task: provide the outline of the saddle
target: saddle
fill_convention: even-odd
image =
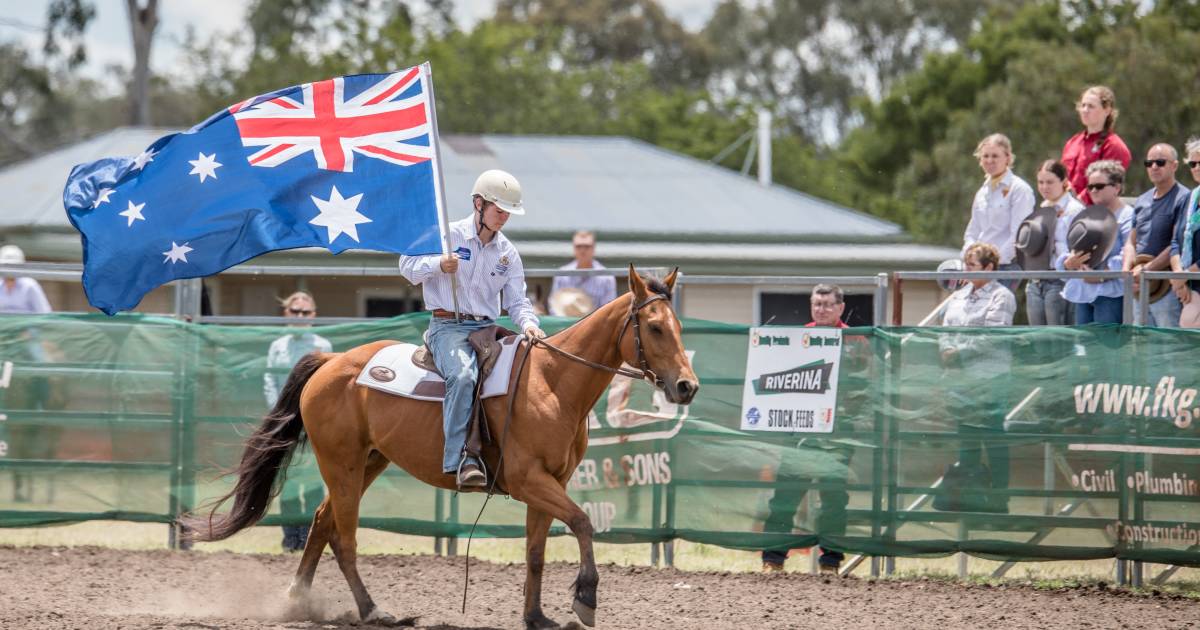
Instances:
[[[482,451],[484,445],[494,444],[489,428],[482,396],[484,384],[494,368],[501,354],[501,340],[519,334],[496,324],[473,332],[468,337],[468,342],[474,350],[479,373],[474,394],[465,446],[466,454],[483,462]],[[425,344],[415,350],[412,356],[412,362],[416,366],[444,377],[438,370],[435,364],[432,351],[426,339]]]

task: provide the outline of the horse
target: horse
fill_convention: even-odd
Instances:
[[[482,457],[505,493],[526,504],[526,572],[523,613],[525,628],[558,628],[541,610],[541,586],[548,532],[554,518],[566,524],[577,539],[581,558],[571,607],[584,625],[594,626],[599,578],[592,549],[593,529],[587,514],[567,495],[566,486],[588,446],[587,415],[618,372],[651,379],[672,403],[689,404],[700,387],[682,344],[682,326],[673,309],[671,299],[678,268],[662,280],[643,279],[630,264],[628,292],[548,339],[522,342],[508,395],[484,400],[490,435],[500,438],[499,443],[485,446]],[[396,341],[377,341],[340,353],[311,353],[293,368],[277,402],[246,442],[233,491],[216,501],[207,517],[191,516],[179,523],[187,538],[202,541],[222,540],[261,520],[280,485],[279,477],[295,448],[307,437],[329,493],[315,512],[308,541],[288,593],[300,602],[310,590],[318,562],[328,542],[351,590],[362,621],[383,624],[404,623],[375,605],[356,569],[356,535],[361,497],[373,481],[393,462],[418,480],[439,488],[456,491],[456,476],[442,472],[443,433],[441,403],[394,396],[356,385],[356,377],[376,352]],[[231,497],[234,505],[228,514],[218,517],[217,509]],[[623,363],[640,368],[638,372],[621,367]]]

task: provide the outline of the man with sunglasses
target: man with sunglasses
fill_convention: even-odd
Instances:
[[[269,409],[278,402],[282,385],[290,371],[302,357],[311,352],[332,352],[332,346],[329,340],[311,331],[311,319],[316,316],[316,304],[312,295],[303,291],[298,291],[280,301],[283,316],[292,320],[290,332],[276,339],[268,349],[267,370],[264,374],[264,395]],[[293,457],[280,492],[280,515],[304,524],[286,524],[282,526],[283,535],[282,544],[284,551],[295,552],[302,551],[306,545],[312,516],[324,497],[324,486],[310,448]]]
[[[1174,147],[1166,143],[1157,143],[1149,149],[1144,165],[1153,187],[1138,197],[1134,204],[1134,225],[1129,239],[1124,247],[1122,269],[1133,272],[1136,291],[1142,271],[1169,271],[1172,240],[1178,221],[1186,219],[1184,213],[1191,191],[1176,180],[1178,157]],[[1167,291],[1165,295],[1149,305],[1149,321],[1142,323],[1140,309],[1134,308],[1134,323],[1162,327],[1175,327],[1179,325],[1182,304],[1173,291]]]
[[[449,253],[443,255],[401,256],[399,262],[401,274],[415,285],[421,285],[426,309],[432,311],[427,338],[435,362],[445,381],[446,393],[443,404],[444,451],[442,472],[456,475],[459,488],[485,486],[487,481],[481,462],[465,455],[465,445],[478,372],[474,350],[467,341],[470,333],[493,325],[503,307],[517,326],[529,337],[545,337],[531,302],[527,297],[523,265],[516,247],[500,232],[510,216],[525,214],[520,184],[511,174],[498,170],[487,170],[478,177],[472,190],[473,216],[448,224]],[[455,299],[455,279],[457,283],[457,305]]]

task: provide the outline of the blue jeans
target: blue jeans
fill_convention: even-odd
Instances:
[[[1064,325],[1067,321],[1066,316],[1068,303],[1061,295],[1065,283],[1060,280],[1031,280],[1027,282],[1025,290],[1027,299],[1026,306],[1028,319],[1031,326],[1053,325]]]
[[[478,375],[474,349],[468,343],[468,336],[474,331],[494,325],[492,321],[478,321],[464,320],[457,322],[451,318],[431,318],[429,327],[428,344],[433,353],[435,363],[445,380],[446,394],[443,404],[443,424],[445,439],[443,458],[443,472],[454,474],[457,470],[464,450],[471,408]]]
[[[1156,302],[1149,304],[1149,325],[1157,327],[1179,327],[1181,312],[1182,314],[1182,304],[1176,294],[1171,290]]]
[[[1097,296],[1092,303],[1076,304],[1076,325],[1085,325],[1093,323],[1122,323],[1123,311],[1123,298],[1118,298]]]

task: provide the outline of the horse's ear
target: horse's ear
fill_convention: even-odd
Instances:
[[[648,294],[648,289],[645,283],[641,277],[636,271],[632,262],[629,266],[629,274],[628,281],[630,290],[638,301],[645,299]]]
[[[669,289],[673,290],[677,277],[679,269],[677,266],[671,272],[664,280],[664,282]]]

